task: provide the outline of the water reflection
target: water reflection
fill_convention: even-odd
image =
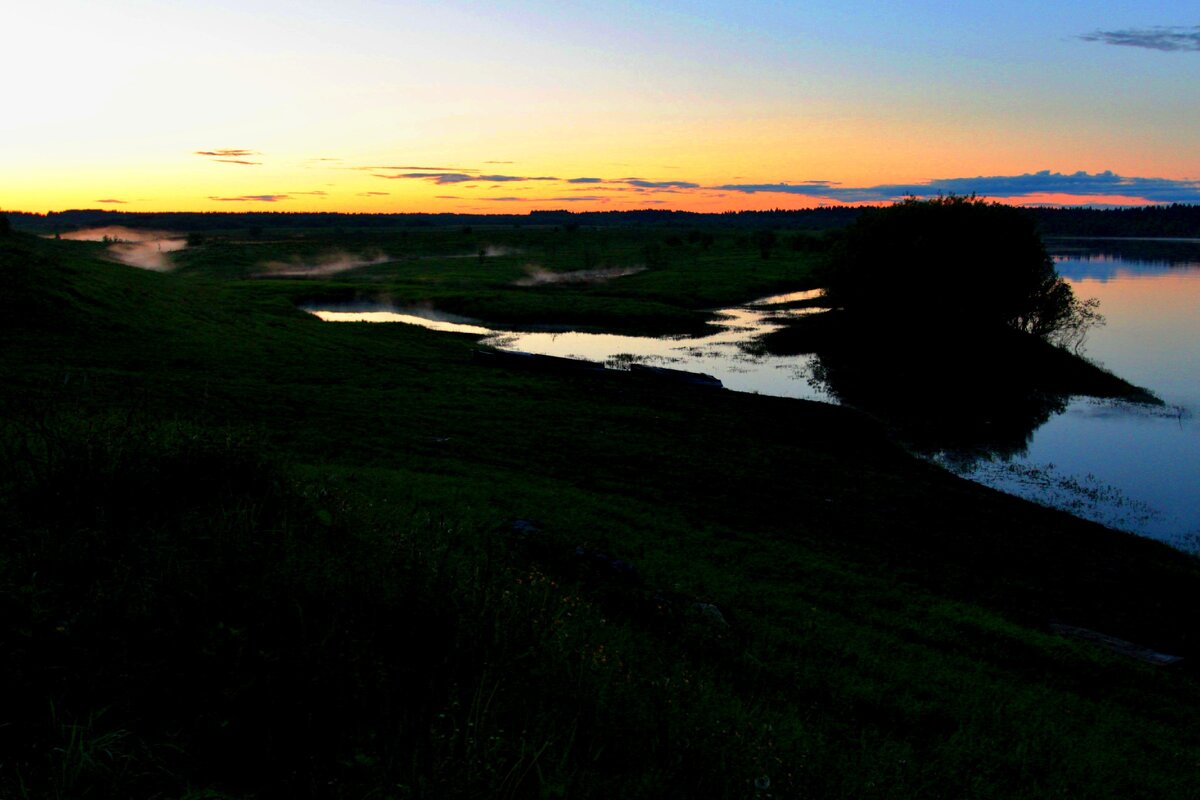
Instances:
[[[319,307],[304,307],[305,310],[323,320],[329,322],[404,323],[439,331],[479,335],[491,335],[495,331],[482,326],[467,318],[423,308],[396,308],[374,304],[324,304]]]
[[[655,338],[586,333],[497,331],[477,322],[421,309],[367,308],[316,309],[324,319],[388,319],[484,336],[483,342],[498,347],[599,361],[619,369],[631,363],[657,364],[715,375],[728,389],[854,405],[887,420],[916,449],[963,476],[1007,492],[1192,550],[1200,546],[1200,429],[1194,415],[1200,399],[1200,242],[1104,242],[1073,241],[1067,253],[1056,243],[1058,266],[1080,297],[1099,297],[1108,324],[1090,336],[1087,355],[1128,381],[1151,390],[1166,402],[1160,407],[1065,396],[1044,389],[1027,372],[1019,354],[1007,364],[969,342],[954,367],[930,359],[919,348],[878,340],[848,341],[817,356],[768,354],[760,342],[787,322],[813,313],[819,291],[779,295],[718,312],[710,334],[689,338]],[[1148,245],[1157,248],[1158,260],[1140,261],[1122,254]]]
[[[1108,324],[1089,335],[1087,355],[1121,377],[1152,390],[1166,402],[1160,408],[1080,397],[1071,399],[1064,410],[1036,429],[1027,447],[1009,456],[955,465],[953,452],[943,453],[949,467],[973,480],[1119,528],[1134,531],[1194,552],[1200,548],[1200,428],[1194,414],[1200,406],[1200,287],[1200,240],[1138,241],[1076,241],[1070,254],[1055,247],[1058,267],[1080,297],[1099,297]],[[1135,260],[1133,253],[1151,260]]]
[[[833,398],[814,380],[812,369],[815,357],[779,357],[747,349],[747,344],[769,332],[780,328],[786,320],[811,313],[814,309],[781,307],[799,300],[810,300],[815,293],[806,292],[761,299],[751,307],[726,308],[715,312],[710,334],[691,337],[644,337],[572,331],[506,331],[484,327],[479,321],[425,309],[363,304],[310,306],[304,309],[327,321],[405,322],[432,329],[486,336],[480,343],[497,348],[602,362],[613,369],[628,369],[633,362],[708,374],[720,379],[727,389],[830,402]]]
[[[1036,430],[1067,407],[1067,397],[1047,389],[1043,376],[1030,374],[1021,368],[1021,353],[1006,353],[1002,346],[943,350],[932,356],[916,343],[843,341],[836,346],[823,348],[814,358],[813,376],[835,400],[870,413],[885,422],[896,436],[918,454],[937,455],[961,470],[970,469],[980,461],[1011,458],[1025,453]]]
[[[1059,273],[1069,280],[1088,280],[1105,281],[1127,276],[1145,276],[1165,274],[1173,270],[1200,269],[1200,239],[1175,239],[1155,238],[1133,239],[1103,239],[1059,238],[1050,241],[1048,247]]]

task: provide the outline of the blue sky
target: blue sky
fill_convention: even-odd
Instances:
[[[446,165],[463,174],[605,179],[611,192],[593,195],[595,207],[659,206],[714,208],[838,201],[887,195],[888,188],[1022,189],[1031,202],[1194,201],[1200,196],[1200,7],[1177,3],[783,2],[385,2],[381,0],[180,2],[58,0],[17,6],[0,62],[9,84],[11,114],[0,123],[0,205],[36,209],[109,201],[138,208],[205,207],[231,202],[365,210],[484,210],[501,196],[541,203],[573,187],[485,181],[465,182],[452,197],[420,179],[403,180],[359,167]],[[808,182],[833,187],[826,193],[768,189]],[[196,153],[243,150],[253,158],[216,159]],[[1071,183],[1078,199],[1060,198],[1065,176],[1088,175]],[[651,191],[670,183],[696,184],[685,192]]]

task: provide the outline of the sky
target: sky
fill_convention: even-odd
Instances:
[[[516,213],[534,209],[613,210],[644,208],[719,211],[888,202],[908,195],[975,194],[1013,203],[1111,205],[1200,201],[1200,1],[932,1],[743,2],[598,0],[515,1],[291,0],[12,0],[3,13],[6,36],[0,52],[0,208],[39,212],[77,208],[147,211],[231,210]]]

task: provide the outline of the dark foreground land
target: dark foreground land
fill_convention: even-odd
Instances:
[[[401,326],[324,324],[294,307],[303,299],[390,297],[513,324],[538,322],[687,330],[703,318],[693,310],[805,285],[819,251],[782,232],[770,247],[741,231],[457,230],[215,237],[178,255],[174,273],[158,274],[104,261],[102,245],[0,236],[0,693],[0,797],[1193,797],[1200,782],[1199,567],[1193,557],[969,484],[907,455],[870,419],[850,409],[609,376],[538,374],[477,366],[473,339]],[[513,288],[531,260],[550,271],[642,264],[648,270],[604,284]],[[384,253],[382,261],[335,275],[261,278],[265,262],[309,263],[335,250]],[[1083,627],[1186,659],[1156,667],[1060,632]]]

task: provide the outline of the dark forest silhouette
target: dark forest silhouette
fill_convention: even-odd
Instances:
[[[66,210],[42,214],[8,211],[15,228],[37,233],[53,233],[106,225],[200,231],[243,229],[254,225],[266,229],[289,228],[363,228],[428,227],[466,225],[579,225],[611,227],[665,227],[707,224],[754,229],[777,227],[829,230],[846,227],[870,207],[846,206],[791,210],[743,211],[714,214],[656,209],[592,212],[573,212],[566,210],[540,210],[522,214],[411,214],[260,211],[232,212],[180,212],[142,213],[95,209]],[[1200,237],[1200,205],[1175,204],[1132,208],[1027,208],[1023,211],[1036,221],[1041,235]]]

